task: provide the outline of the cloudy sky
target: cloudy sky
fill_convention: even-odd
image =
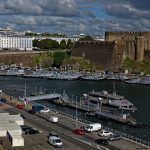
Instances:
[[[128,31],[126,30],[135,31],[146,31],[150,30],[150,0],[0,0],[0,27],[10,27],[18,31],[27,31],[29,30],[35,32],[59,32],[69,34],[69,35],[82,33],[89,34],[100,34],[106,31],[122,31],[120,30]]]

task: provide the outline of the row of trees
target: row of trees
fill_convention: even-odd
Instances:
[[[87,36],[80,38],[79,41],[94,41],[94,38],[88,35]]]
[[[49,32],[41,33],[31,33],[33,32],[29,33],[28,32],[24,34],[27,36],[43,36],[56,37],[66,37],[66,35],[65,34],[55,33],[47,33]]]
[[[33,47],[34,47],[44,50],[48,50],[63,49],[71,49],[73,46],[73,44],[71,40],[70,39],[66,42],[65,40],[62,40],[60,43],[55,40],[50,39],[36,40],[37,39],[33,40]]]

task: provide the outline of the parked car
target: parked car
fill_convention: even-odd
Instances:
[[[40,110],[40,113],[46,113],[50,111],[50,109],[49,108],[45,108],[45,109]]]
[[[59,137],[58,133],[54,131],[51,132],[50,131],[48,137],[54,136]]]
[[[25,132],[25,134],[29,135],[32,134],[39,134],[39,131],[35,129],[31,128],[28,128]]]
[[[85,133],[86,132],[82,129],[78,128],[76,129],[75,129],[72,131],[76,134],[80,135],[84,135]]]
[[[118,140],[119,140],[123,137],[119,134],[112,134],[108,139],[109,141]]]
[[[104,145],[108,145],[108,140],[106,139],[98,139],[95,141],[97,144]]]
[[[26,125],[22,125],[20,126],[23,132],[25,133],[28,129],[32,129],[32,127]]]
[[[104,129],[102,129],[99,133],[98,135],[100,136],[104,136],[107,137],[112,135],[113,133]]]
[[[61,148],[63,146],[62,142],[60,138],[55,136],[50,136],[49,139],[49,143],[55,147]]]
[[[0,98],[0,101],[4,103],[6,102],[6,98]]]
[[[17,103],[16,108],[23,109],[24,109],[25,106],[22,104],[18,104]]]

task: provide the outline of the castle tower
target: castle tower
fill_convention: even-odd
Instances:
[[[142,61],[144,58],[144,38],[145,37],[140,36],[136,37],[136,54],[135,52],[136,58],[137,63],[138,61]]]

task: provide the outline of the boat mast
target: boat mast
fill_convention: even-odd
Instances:
[[[115,82],[113,82],[113,94],[116,94],[115,86]]]

